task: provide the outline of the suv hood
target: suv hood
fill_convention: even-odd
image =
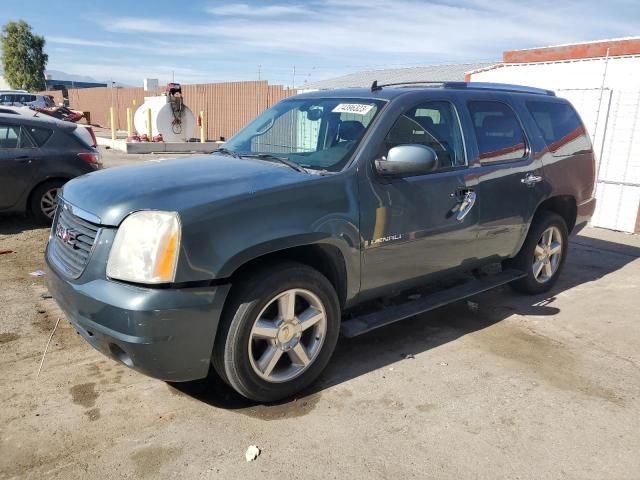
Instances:
[[[276,163],[252,159],[238,159],[227,156],[215,154],[168,160],[147,161],[140,165],[121,167],[94,172],[75,179],[65,184],[62,195],[66,202],[99,218],[102,225],[117,226],[131,212],[142,210],[161,210],[182,212],[190,208],[204,205],[235,196],[250,195],[262,190],[317,178]]]

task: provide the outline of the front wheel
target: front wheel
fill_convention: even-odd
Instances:
[[[242,281],[232,293],[222,318],[213,353],[213,365],[219,375],[234,389],[247,398],[262,402],[276,401],[293,395],[313,382],[325,367],[333,353],[338,337],[340,317],[337,295],[330,282],[319,272],[302,264],[286,263],[264,268]]]
[[[536,217],[530,228],[529,233],[518,255],[506,263],[511,267],[527,272],[527,276],[510,284],[517,290],[525,293],[536,294],[545,292],[551,289],[557,280],[564,265],[568,248],[568,232],[566,223],[561,216],[552,212],[546,211]]]

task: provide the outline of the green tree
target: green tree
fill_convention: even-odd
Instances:
[[[2,61],[4,72],[4,77],[11,87],[15,89],[25,89],[31,91],[40,91],[45,89],[44,74],[49,55],[44,53],[45,40],[43,36],[34,35],[30,25],[23,20],[15,22],[9,22],[4,25],[0,37],[2,45]]]

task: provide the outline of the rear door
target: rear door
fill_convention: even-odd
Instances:
[[[34,180],[34,157],[36,150],[34,142],[29,136],[25,129],[4,119],[0,119],[0,209],[8,209],[17,203],[33,184]]]
[[[433,148],[438,156],[438,168],[428,174],[397,178],[381,178],[374,172],[361,183],[361,231],[364,242],[362,273],[362,290],[372,292],[396,285],[409,284],[423,277],[458,268],[473,262],[475,255],[475,232],[478,220],[478,210],[471,205],[464,216],[458,213],[467,195],[474,194],[475,181],[467,166],[463,137],[456,107],[450,100],[428,99],[413,104],[399,116],[385,138],[380,155],[386,155],[389,149],[399,145],[420,144]]]
[[[538,205],[548,193],[549,187],[544,178],[542,162],[539,155],[535,155],[536,148],[527,134],[522,117],[507,96],[488,94],[468,99],[466,111],[471,124],[471,131],[475,138],[475,162],[478,178],[479,217],[477,247],[477,255],[482,259],[493,257],[497,259],[512,256],[518,251],[527,233],[529,224]]]

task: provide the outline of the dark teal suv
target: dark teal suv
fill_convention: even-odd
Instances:
[[[340,334],[352,337],[508,282],[522,292],[539,293],[551,288],[561,272],[568,248],[568,235],[584,227],[594,211],[595,162],[591,142],[573,106],[548,91],[508,85],[449,83],[439,85],[383,86],[309,93],[288,98],[260,115],[213,155],[157,162],[91,173],[64,185],[46,253],[49,289],[77,331],[96,349],[147,375],[170,381],[186,381],[206,377],[211,367],[240,394],[258,401],[271,401],[292,395],[311,383],[327,365]],[[379,297],[397,297],[380,309]]]

